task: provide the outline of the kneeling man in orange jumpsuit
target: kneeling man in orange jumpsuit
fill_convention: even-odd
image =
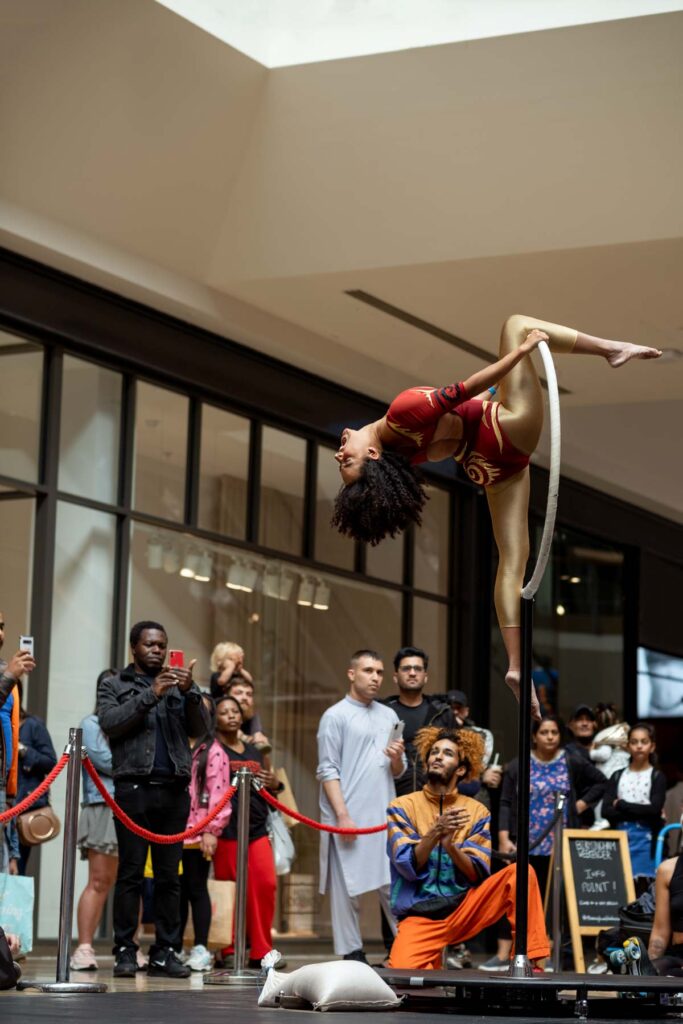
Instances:
[[[443,949],[448,944],[460,944],[506,915],[515,931],[515,864],[490,876],[490,815],[484,805],[457,792],[457,781],[468,774],[470,767],[462,737],[453,730],[423,729],[424,761],[427,767],[427,782],[422,790],[397,798],[388,807],[388,853],[391,864],[391,905],[398,922],[398,933],[390,952],[391,968],[440,969]],[[536,873],[529,867],[528,958],[533,962],[544,959],[550,953]]]

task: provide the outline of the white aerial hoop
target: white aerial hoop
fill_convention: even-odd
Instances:
[[[556,373],[550,349],[545,341],[540,341],[538,348],[543,361],[547,382],[550,418],[550,467],[548,492],[544,528],[535,567],[530,579],[523,588],[521,594],[522,598],[528,600],[533,599],[542,581],[550,554],[554,532],[558,500],[561,453],[561,437],[559,392]]]

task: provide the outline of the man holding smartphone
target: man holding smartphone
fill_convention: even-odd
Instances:
[[[424,784],[426,776],[425,769],[419,758],[413,741],[417,732],[426,726],[454,727],[453,713],[444,701],[424,693],[424,689],[428,682],[429,656],[424,650],[413,646],[399,648],[394,657],[394,671],[393,680],[399,692],[385,701],[404,724],[403,736],[408,762],[408,770],[396,783],[397,797],[420,790]]]
[[[5,812],[7,805],[7,797],[15,797],[17,789],[20,705],[16,685],[23,675],[32,671],[36,667],[32,651],[23,649],[20,642],[20,650],[7,662],[0,658],[0,813]],[[17,859],[19,851],[14,851],[8,856],[5,844],[5,828],[0,824],[0,872],[18,873]],[[5,615],[0,611],[0,649],[3,648],[5,636]]]
[[[171,835],[185,830],[190,808],[188,788],[191,772],[190,738],[206,733],[210,721],[199,690],[192,678],[193,661],[183,668],[181,652],[174,652],[174,666],[165,666],[168,643],[165,627],[154,621],[141,621],[132,626],[130,640],[133,662],[125,669],[103,679],[98,689],[97,713],[100,726],[110,741],[116,802],[139,825],[158,834]],[[181,963],[174,950],[180,946],[180,886],[178,873],[183,844],[149,844],[115,819],[119,858],[113,905],[115,977],[134,977],[137,970],[135,941],[147,848],[151,848],[154,883],[153,913],[156,935],[149,952],[149,975],[177,978],[189,977],[191,971]]]
[[[394,780],[402,775],[406,768],[403,739],[397,737],[398,718],[394,712],[376,700],[385,671],[381,657],[372,650],[359,650],[352,655],[347,673],[350,686],[348,694],[324,713],[319,724],[317,778],[321,782],[320,803],[322,823],[350,829],[378,825],[383,821],[387,803],[395,797]],[[320,849],[320,892],[329,891],[335,953],[348,959],[366,962],[360,929],[358,896],[378,889],[381,903],[393,925],[389,902],[389,866],[384,850],[384,834],[354,835],[334,835],[322,832]]]

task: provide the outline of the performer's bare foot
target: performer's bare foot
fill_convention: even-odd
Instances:
[[[518,704],[520,700],[520,671],[511,669],[506,673],[505,680],[506,684],[512,691]],[[531,717],[535,720],[541,720],[541,710],[540,705],[533,682],[531,683]]]
[[[626,342],[613,342],[614,349],[605,355],[608,362],[613,368],[617,368],[621,366],[632,359],[654,359],[658,358],[662,355],[662,351],[658,349],[634,344]]]

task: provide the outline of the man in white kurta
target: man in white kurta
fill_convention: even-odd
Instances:
[[[403,774],[407,767],[402,739],[392,739],[392,730],[398,719],[394,711],[375,700],[382,682],[384,671],[382,660],[375,652],[362,650],[352,656],[347,674],[350,684],[349,694],[325,712],[321,719],[318,732],[318,759],[317,778],[321,781],[320,804],[322,822],[345,828],[366,827],[383,824],[388,803],[395,799],[394,779]],[[386,851],[386,833],[350,837],[321,833],[320,860],[320,893],[330,892],[332,926],[335,953],[347,959],[365,960],[360,929],[358,895],[377,889],[388,920],[393,923],[389,902],[390,869]]]

